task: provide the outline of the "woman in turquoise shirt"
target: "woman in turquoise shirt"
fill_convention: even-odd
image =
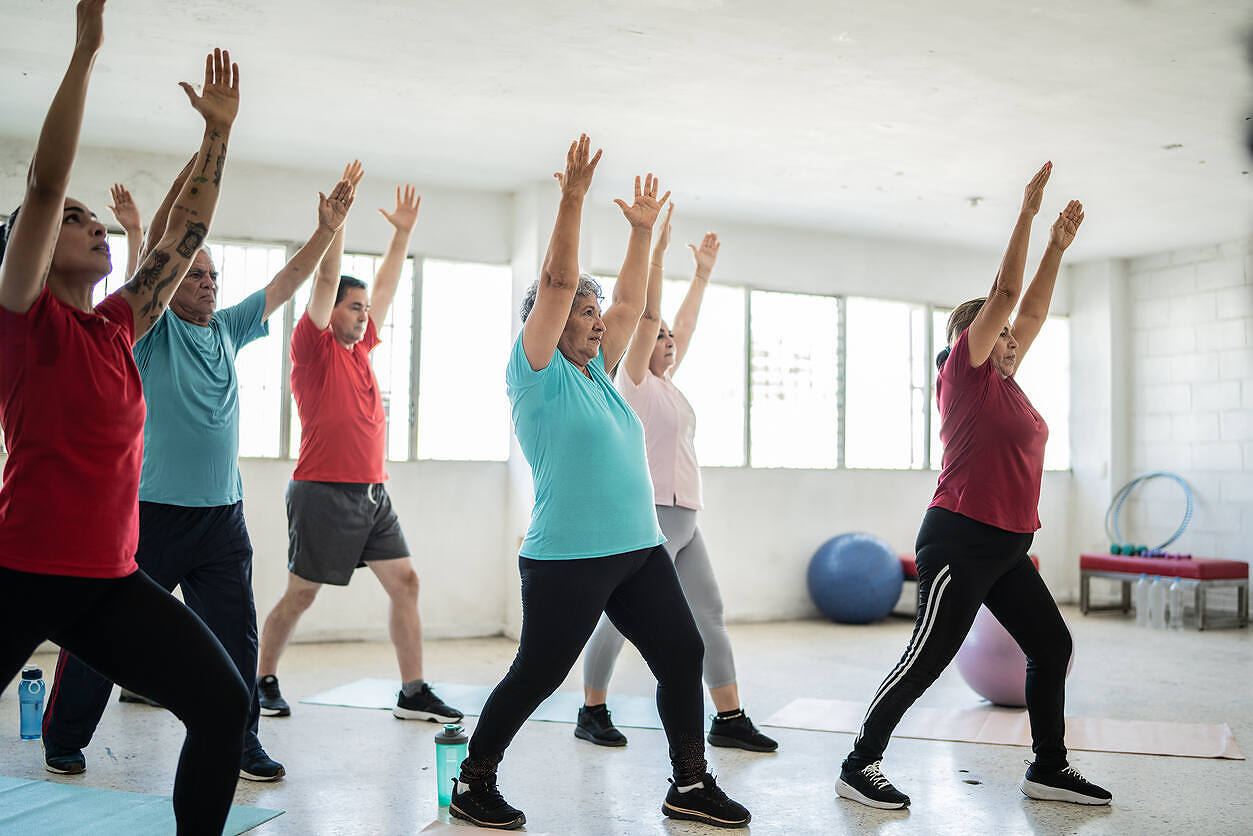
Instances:
[[[522,309],[523,329],[514,346],[506,375],[516,435],[533,472],[535,500],[531,523],[519,554],[523,615],[520,645],[512,666],[486,702],[453,790],[450,814],[482,826],[511,830],[525,824],[525,816],[506,802],[496,787],[496,771],[505,750],[528,716],[562,683],[604,612],[641,653],[658,679],[657,703],[670,748],[674,779],[663,805],[664,815],[733,827],[748,825],[749,811],[726,796],[707,772],[703,741],[702,644],[657,523],[641,423],[606,376],[623,355],[643,310],[652,227],[669,193],[657,199],[658,183],[651,175],[635,182],[634,202],[615,201],[631,226],[630,241],[609,308],[601,315],[598,284],[579,273],[578,250],[582,205],[601,153],[590,154],[590,142],[584,134],[569,147],[564,173],[555,174],[562,191],[555,227],[539,280],[529,289]]]

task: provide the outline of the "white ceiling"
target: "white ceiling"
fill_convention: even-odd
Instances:
[[[232,149],[234,158],[335,170],[358,155],[373,173],[422,183],[506,190],[550,176],[581,129],[606,149],[594,196],[607,198],[629,189],[630,175],[652,169],[675,191],[676,203],[712,217],[999,248],[1008,234],[1022,185],[1045,158],[1056,161],[1045,216],[1077,196],[1089,210],[1077,257],[1128,256],[1247,235],[1253,163],[1242,144],[1253,104],[1243,39],[1253,21],[1247,3],[1176,0],[1061,0],[1035,4],[989,0],[847,2],[843,0],[642,0],[584,3],[544,0],[441,2],[310,0],[112,0],[106,12],[106,44],[93,78],[84,143],[182,154],[195,144],[199,126],[175,81],[197,79],[207,47],[225,45],[242,67],[243,105]],[[73,36],[72,0],[0,0],[0,133],[33,139],[67,60]]]

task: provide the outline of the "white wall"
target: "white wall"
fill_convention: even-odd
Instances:
[[[1253,237],[1237,241],[1136,259],[1129,262],[1131,360],[1125,370],[1134,391],[1128,425],[1133,475],[1161,469],[1178,472],[1195,491],[1196,509],[1188,530],[1169,550],[1246,560],[1253,559]],[[1179,490],[1168,483],[1151,485],[1135,495],[1124,515],[1124,535],[1150,545],[1168,536],[1184,514]]]

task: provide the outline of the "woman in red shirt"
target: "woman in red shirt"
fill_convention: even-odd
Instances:
[[[948,347],[938,358],[937,390],[944,455],[936,492],[915,543],[919,576],[919,604],[916,625],[907,650],[875,694],[851,753],[844,760],[836,789],[840,796],[879,808],[905,808],[910,802],[879,770],[890,735],[904,713],[950,663],[968,633],[980,605],[985,603],[1027,655],[1026,698],[1035,756],[1020,787],[1028,797],[1093,805],[1109,804],[1111,793],[1087,781],[1066,761],[1063,691],[1073,643],[1054,600],[1027,554],[1039,521],[1037,510],[1048,427],[1014,380],[1014,374],[1045,321],[1063,251],[1071,244],[1084,215],[1080,202],[1071,201],[1051,228],[1048,246],[1011,327],[1009,318],[1020,298],[1031,223],[1039,209],[1052,166],[1050,161],[1028,183],[1017,223],[989,297],[960,304],[948,320]]]
[[[132,347],[164,311],[207,234],[217,201],[229,133],[238,109],[237,70],[220,50],[208,57],[202,94],[182,85],[206,126],[199,152],[187,169],[165,229],[126,285],[93,308],[92,289],[112,268],[104,227],[83,204],[66,196],[81,127],[88,80],[103,38],[103,0],[82,0],[77,7],[77,39],[68,69],[48,111],[31,165],[23,204],[6,221],[0,249],[0,419],[8,449],[0,495],[0,687],[6,686],[43,640],[52,640],[109,678],[168,707],[188,728],[172,795],[179,833],[221,833],[237,780],[249,694],[224,649],[196,616],[135,567],[139,481],[145,407]],[[47,752],[50,771],[82,772],[81,763],[61,762]]]

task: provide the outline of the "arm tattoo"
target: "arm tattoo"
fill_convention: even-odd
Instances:
[[[176,262],[167,276],[156,284],[153,288],[151,298],[140,308],[140,316],[152,314],[153,320],[161,314],[165,307],[165,302],[160,299],[160,294],[171,284],[178,280],[184,272],[181,262]]]
[[[159,249],[149,258],[150,262],[137,271],[131,279],[126,283],[125,288],[128,292],[136,295],[151,288],[158,279],[161,272],[169,261],[169,254]]]
[[[176,248],[179,255],[189,259],[193,258],[196,252],[201,246],[208,231],[207,225],[196,221],[188,221],[184,236]]]
[[[213,180],[213,184],[215,187],[219,186],[223,169],[226,152],[226,144],[222,142],[219,154],[216,161],[216,168]]]

